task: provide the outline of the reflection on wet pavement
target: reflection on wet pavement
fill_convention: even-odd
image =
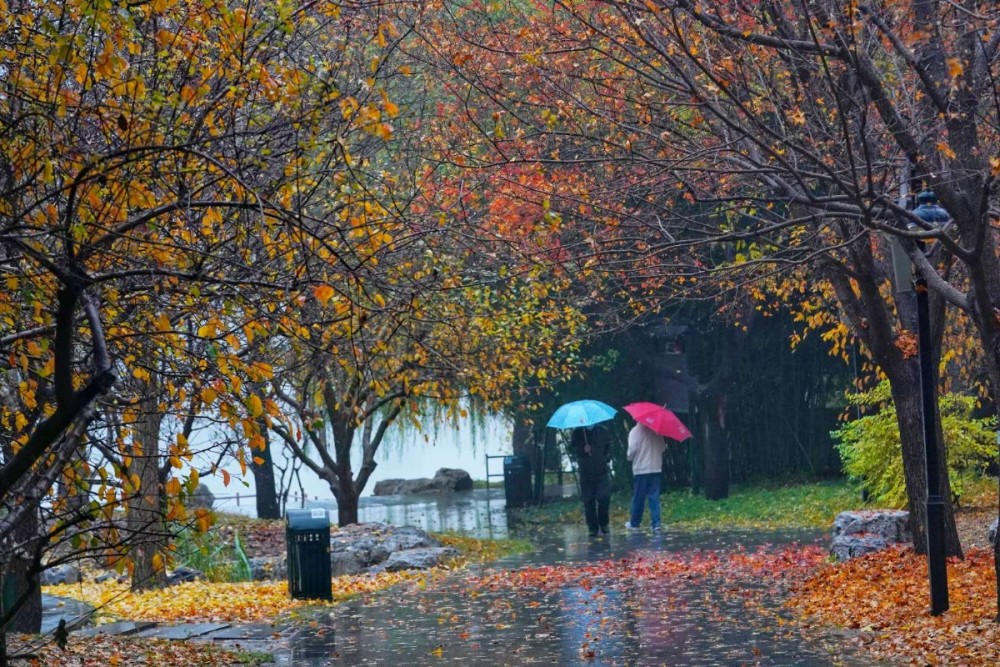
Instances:
[[[507,538],[508,528],[503,488],[495,488],[435,495],[424,495],[361,497],[359,505],[359,520],[363,523],[385,523],[396,526],[410,525],[432,532],[460,532],[474,537],[487,538]],[[309,501],[307,507],[320,507],[330,510],[336,518],[336,503],[332,501]]]
[[[628,571],[632,563],[668,559],[678,567],[687,562],[729,562],[725,554],[776,554],[780,548],[757,545],[826,542],[821,533],[715,532],[711,533],[619,534],[589,540],[581,528],[571,526],[552,534],[532,537],[541,545],[537,553],[508,558],[480,572],[462,572],[427,582],[426,587],[400,588],[344,604],[316,619],[314,627],[304,627],[290,642],[290,650],[277,655],[279,664],[297,667],[335,665],[425,665],[429,664],[508,665],[870,665],[872,661],[856,654],[836,637],[805,637],[785,624],[778,590],[772,590],[767,577],[749,573],[741,577],[686,574],[659,578],[610,576],[612,572]],[[568,577],[565,584],[548,585],[544,578],[547,565],[587,571],[587,577]],[[506,571],[530,566],[538,585],[504,586]],[[500,581],[500,585],[482,585],[482,581]]]

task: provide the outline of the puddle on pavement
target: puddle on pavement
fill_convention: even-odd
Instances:
[[[349,602],[317,616],[315,628],[302,628],[276,656],[279,665],[298,667],[453,664],[490,666],[543,664],[558,665],[872,665],[871,659],[859,655],[835,637],[808,639],[780,622],[780,601],[761,591],[756,604],[747,604],[745,592],[764,582],[675,577],[661,581],[626,581],[607,587],[573,584],[558,588],[481,590],[469,588],[459,574],[428,584],[426,589],[399,589]],[[538,552],[503,559],[489,567],[499,568],[593,562],[661,552],[689,553],[693,550],[721,550],[770,544],[826,543],[827,537],[818,531],[665,533],[661,535],[615,533],[604,538],[589,539],[580,527],[568,526],[532,537],[539,545]]]

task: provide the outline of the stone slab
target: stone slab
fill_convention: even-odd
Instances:
[[[250,624],[246,625],[241,625],[231,626],[209,634],[203,638],[218,641],[244,641],[267,640],[272,639],[277,634],[281,634],[285,628],[267,624]]]
[[[122,636],[126,636],[149,630],[157,625],[155,622],[129,621],[120,621],[99,626],[91,627],[76,633],[79,636],[111,635]]]
[[[189,624],[169,625],[160,626],[146,630],[137,634],[138,637],[159,638],[173,640],[185,640],[205,635],[228,628],[231,624],[221,623],[187,623]]]
[[[65,621],[68,629],[73,630],[90,623],[93,610],[91,605],[69,598],[49,595],[42,593],[42,610],[41,633],[46,634],[56,629],[61,621]]]

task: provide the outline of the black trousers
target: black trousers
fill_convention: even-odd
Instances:
[[[609,523],[610,480],[607,474],[594,477],[581,476],[580,482],[582,499],[584,506],[584,512],[588,528],[591,533],[596,533],[599,528],[607,528]]]

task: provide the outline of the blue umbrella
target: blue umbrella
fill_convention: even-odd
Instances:
[[[548,427],[559,429],[567,429],[590,426],[613,418],[617,411],[611,406],[596,400],[585,399],[567,403],[558,408],[547,423]]]

